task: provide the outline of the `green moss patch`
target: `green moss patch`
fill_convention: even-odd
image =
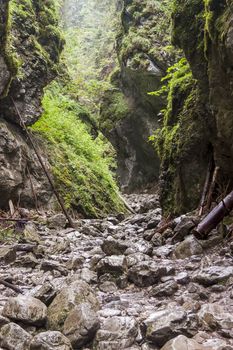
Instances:
[[[166,83],[160,90],[151,94],[163,94],[167,95],[167,105],[166,109],[162,111],[164,116],[162,128],[157,130],[151,139],[160,157],[161,161],[162,174],[161,179],[163,184],[161,200],[165,214],[179,214],[195,208],[198,203],[200,195],[200,189],[199,184],[202,180],[204,174],[195,174],[195,170],[198,166],[198,156],[202,157],[202,140],[204,136],[204,125],[200,111],[201,107],[199,107],[200,101],[199,96],[200,92],[196,81],[193,77],[190,67],[186,59],[182,59],[169,69],[167,76],[163,79]]]
[[[170,14],[172,6],[171,2],[166,0],[159,1],[137,0],[133,0],[130,5],[125,5],[122,15],[123,29],[124,29],[118,39],[119,60],[124,63],[128,60],[130,60],[130,66],[134,69],[146,69],[148,65],[148,57],[164,67],[164,54],[171,55],[166,52],[165,47],[170,45],[170,27],[171,21]]]
[[[11,0],[8,5],[7,22],[4,43],[4,48],[3,53],[8,66],[12,74],[13,79],[16,75],[20,80],[24,79],[25,71],[24,73],[25,68],[32,59],[38,61],[40,65],[46,65],[50,69],[56,70],[56,64],[58,63],[61,50],[64,43],[61,32],[58,27],[58,4],[52,0],[51,1],[29,0]]]
[[[116,123],[125,118],[130,114],[130,109],[129,104],[125,96],[120,90],[116,89],[112,89],[108,91],[106,91],[106,92],[102,102],[100,116],[101,114],[100,123],[100,127],[104,132],[108,132],[112,130],[116,124]]]
[[[107,149],[101,137],[93,139],[88,132],[87,126],[79,120],[79,115],[85,113],[82,107],[72,100],[66,95],[62,94],[60,86],[55,82],[47,90],[43,102],[44,112],[40,120],[33,126],[33,130],[39,133],[43,138],[47,140],[49,157],[57,188],[64,198],[67,208],[74,208],[89,217],[99,217],[114,212],[124,211],[124,207],[118,195],[118,189],[110,170],[114,165],[114,161]]]

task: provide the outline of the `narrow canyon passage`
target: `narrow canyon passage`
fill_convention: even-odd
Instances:
[[[233,85],[233,7],[230,1],[200,0],[0,0],[0,274],[0,350],[233,350],[233,222],[231,208],[223,198],[233,190],[233,107],[232,103]],[[213,229],[198,231],[197,227],[219,204],[224,217],[217,225],[206,225]]]

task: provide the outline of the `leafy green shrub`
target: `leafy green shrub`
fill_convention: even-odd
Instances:
[[[90,135],[87,126],[78,118],[82,113],[86,113],[81,106],[74,101],[67,95],[61,94],[61,88],[57,82],[53,82],[46,91],[43,102],[44,112],[40,120],[33,126],[33,130],[39,133],[48,142],[48,151],[53,173],[57,187],[65,200],[66,207],[76,209],[80,212],[89,217],[99,217],[109,213],[123,210],[123,205],[118,195],[118,189],[116,184],[110,171],[110,167],[114,166],[114,161],[107,151],[103,141],[100,136],[94,140]]]
[[[167,75],[160,80],[166,83],[158,90],[147,94],[157,96],[164,95],[164,97],[167,97],[167,108],[162,112],[165,112],[165,118],[169,118],[169,114],[171,114],[173,105],[172,105],[177,89],[179,89],[179,95],[182,91],[186,93],[192,79],[192,73],[189,65],[186,59],[182,58],[176,63],[172,66],[167,69]]]
[[[190,67],[186,59],[182,58],[167,70],[167,75],[161,81],[166,83],[157,91],[151,92],[147,94],[157,96],[164,95],[167,99],[167,108],[161,111],[164,117],[163,122],[163,127],[155,132],[155,134],[150,137],[150,141],[154,144],[155,148],[161,159],[164,158],[169,158],[173,152],[173,156],[177,151],[177,147],[179,138],[180,126],[179,114],[184,106],[182,102],[187,99],[187,97],[195,84]]]

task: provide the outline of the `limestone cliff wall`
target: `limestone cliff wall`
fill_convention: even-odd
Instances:
[[[50,188],[42,173],[20,124],[19,119],[12,101],[14,101],[26,124],[30,125],[38,119],[41,113],[41,101],[43,93],[43,89],[57,74],[56,69],[63,43],[58,28],[58,21],[56,15],[56,9],[53,1],[31,0],[0,0],[0,16],[1,20],[0,31],[0,147],[0,208],[5,207],[11,198],[17,205],[33,205],[32,184],[38,195],[38,200],[40,204],[46,203],[51,195]]]
[[[175,1],[175,7],[173,15],[173,43],[183,49],[192,73],[192,87],[184,89],[178,81],[176,90],[171,97],[173,107],[170,112],[168,120],[164,120],[164,126],[167,132],[163,135],[161,156],[162,164],[161,184],[162,188],[162,200],[165,210],[179,213],[195,209],[199,204],[210,159],[213,159],[213,167],[219,167],[219,172],[216,197],[224,190],[232,190],[233,180],[233,148],[232,144],[233,134],[233,102],[232,98],[233,88],[233,74],[232,70],[233,62],[233,6],[230,1],[200,0],[186,1]],[[168,141],[173,144],[173,153],[167,154],[165,146]],[[179,107],[173,102],[177,100],[181,101]],[[172,134],[175,126],[179,132]]]
[[[117,48],[119,67],[112,76],[113,88],[105,94],[101,110],[100,126],[102,130],[114,146],[117,152],[119,182],[125,190],[130,192],[158,179],[160,162],[152,146],[148,141],[149,136],[158,128],[158,114],[165,104],[163,99],[150,96],[146,94],[159,88],[161,79],[164,75],[168,66],[173,62],[173,55],[167,47],[170,43],[169,32],[169,16],[167,11],[168,1],[153,2],[146,0],[125,0],[122,13],[122,27],[117,39]]]

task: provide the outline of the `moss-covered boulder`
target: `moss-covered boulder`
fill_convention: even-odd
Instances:
[[[93,291],[88,284],[82,281],[75,281],[68,287],[63,288],[59,294],[56,297],[51,304],[48,309],[48,328],[55,330],[63,330],[64,324],[68,316],[76,306],[79,306],[84,303],[89,303],[93,310],[97,311],[99,308],[99,304],[97,299]]]

